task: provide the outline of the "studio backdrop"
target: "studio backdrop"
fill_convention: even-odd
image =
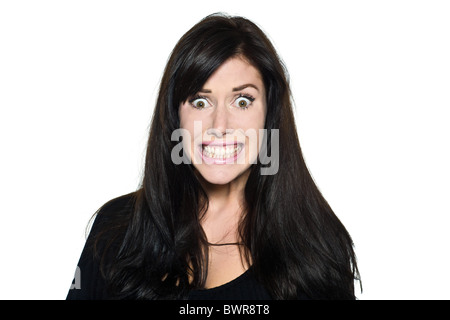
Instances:
[[[0,1],[0,166],[1,222],[0,299],[64,299],[71,284],[79,256],[84,245],[89,220],[96,210],[108,200],[136,190],[140,183],[149,126],[162,73],[172,49],[183,34],[203,17],[215,12],[244,16],[255,22],[270,37],[288,70],[294,103],[297,131],[307,165],[320,190],[353,238],[364,292],[356,291],[358,299],[449,299],[450,269],[449,245],[450,117],[450,4],[445,1],[144,1]]]

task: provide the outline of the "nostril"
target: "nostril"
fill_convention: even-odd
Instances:
[[[219,138],[223,137],[223,135],[225,135],[227,130],[229,129],[223,130],[222,130],[214,128],[209,128],[211,129],[207,129],[206,133],[209,135],[213,135]]]

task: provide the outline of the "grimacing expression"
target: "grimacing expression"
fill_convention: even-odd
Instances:
[[[182,103],[179,109],[180,127],[188,132],[189,142],[185,145],[194,166],[205,180],[213,184],[226,184],[238,178],[250,168],[251,164],[255,162],[260,148],[262,137],[258,134],[260,129],[264,129],[267,105],[266,107],[265,89],[260,72],[243,58],[239,57],[233,57],[224,62],[210,77],[199,92]]]

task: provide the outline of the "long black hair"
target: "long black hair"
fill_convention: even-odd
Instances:
[[[204,286],[208,270],[208,243],[200,223],[208,205],[208,198],[195,173],[195,168],[189,163],[174,164],[171,159],[171,151],[178,142],[170,140],[172,132],[180,127],[179,106],[198,91],[217,68],[231,57],[243,57],[261,73],[266,91],[267,112],[265,125],[268,153],[271,152],[271,129],[279,129],[279,169],[275,175],[261,175],[264,160],[252,165],[245,189],[245,213],[239,225],[239,233],[245,248],[242,254],[258,279],[275,299],[294,299],[302,292],[311,298],[328,299],[354,299],[354,282],[359,276],[351,237],[319,191],[306,166],[299,143],[291,103],[291,96],[286,70],[270,41],[259,27],[245,18],[214,14],[200,21],[181,38],[173,50],[164,72],[151,124],[142,184],[134,194],[131,209],[103,228],[96,239],[99,244],[102,239],[112,239],[112,232],[120,241],[118,246],[107,246],[116,250],[108,255],[113,258],[103,264],[102,270],[111,290],[117,298],[156,299],[185,299],[190,290]]]

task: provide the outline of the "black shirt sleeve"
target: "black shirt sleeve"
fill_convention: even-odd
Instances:
[[[68,300],[98,300],[111,299],[111,295],[108,293],[105,279],[101,271],[100,260],[105,252],[105,262],[111,262],[114,257],[114,249],[118,249],[120,245],[120,229],[116,227],[124,223],[131,214],[134,192],[126,195],[113,199],[108,202],[101,207],[96,214],[91,230],[85,244],[78,263],[73,281],[66,298]],[[103,237],[96,243],[96,253],[94,250],[94,245],[100,233]],[[108,243],[110,239],[115,239],[111,247]],[[106,247],[113,250],[104,251]]]
[[[105,281],[100,271],[100,265],[99,260],[95,258],[92,242],[93,244],[93,239],[100,224],[101,217],[97,215],[88,238],[86,242],[77,266],[74,279],[66,298],[68,300],[100,300],[108,298]]]

